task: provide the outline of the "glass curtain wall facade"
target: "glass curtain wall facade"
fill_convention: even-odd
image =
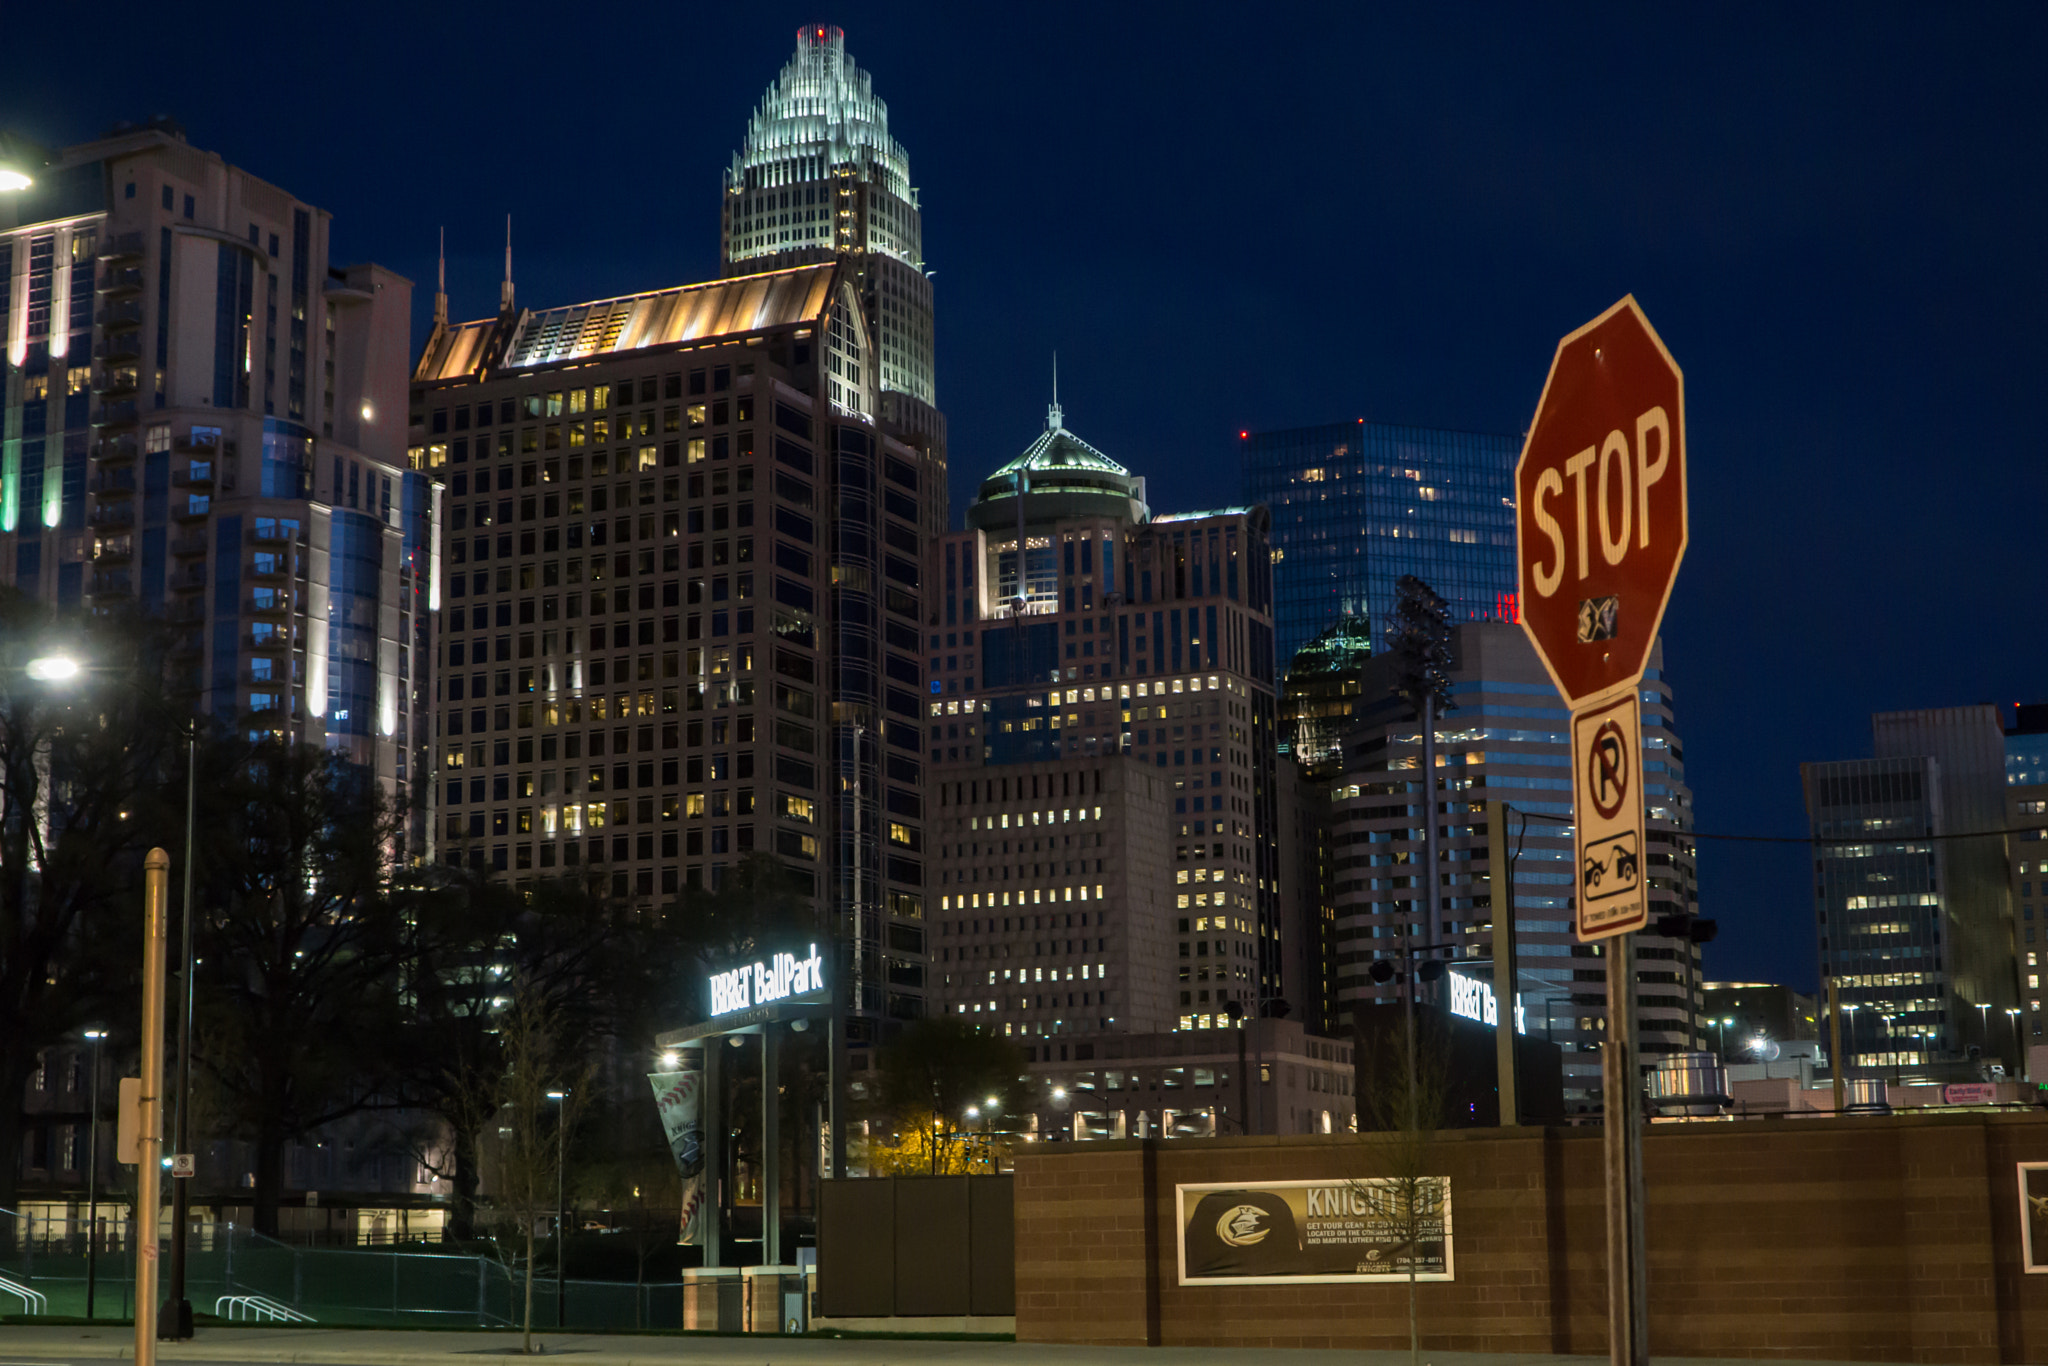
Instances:
[[[1239,444],[1244,497],[1267,506],[1273,519],[1278,657],[1284,661],[1340,619],[1358,619],[1379,650],[1402,576],[1420,576],[1451,604],[1455,620],[1517,622],[1513,471],[1522,445],[1518,437],[1360,422],[1242,434]]]
[[[1946,1051],[1941,1042],[1957,1016],[1953,964],[1954,938],[1945,935],[1948,846],[1933,837],[1946,831],[1937,761],[1922,756],[1803,764],[1802,777],[1815,847],[1816,926],[1822,979],[1835,981],[1842,1010],[1842,1045],[1847,1069],[1864,1072],[1929,1063]]]
[[[63,607],[132,607],[171,626],[172,687],[189,692],[200,710],[246,733],[330,746],[376,775],[393,801],[412,810],[400,854],[425,857],[430,823],[412,788],[432,737],[428,594],[433,550],[432,481],[407,467],[402,426],[410,284],[375,265],[329,266],[328,215],[188,144],[175,126],[159,123],[54,152],[29,191],[0,195],[0,583]]]
[[[1804,765],[1808,809],[1816,842],[1816,910],[1822,974],[1840,982],[1842,1000],[1876,1019],[1852,1019],[1860,1044],[1849,1052],[1865,1066],[1899,1066],[1966,1060],[1972,1047],[1989,1056],[2014,1053],[2012,1012],[2020,1011],[2023,946],[2013,916],[2016,869],[2028,841],[2003,832],[2026,821],[2013,807],[2013,744],[2000,707],[1979,705],[1875,714],[1871,719],[1875,759]]]
[[[1437,817],[1441,825],[1439,881],[1447,901],[1442,933],[1460,957],[1491,958],[1494,910],[1484,801],[1491,798],[1511,803],[1511,840],[1520,851],[1512,872],[1520,995],[1529,1034],[1562,1046],[1566,1103],[1573,1111],[1596,1108],[1605,1025],[1605,945],[1577,944],[1572,928],[1572,813],[1568,712],[1518,625],[1471,623],[1453,632],[1452,709],[1439,720]],[[1361,670],[1361,699],[1330,796],[1334,1001],[1347,1023],[1356,1011],[1399,1004],[1401,987],[1373,983],[1369,967],[1380,956],[1402,962],[1404,946],[1425,937],[1417,906],[1425,804],[1419,772],[1422,738],[1413,711],[1395,693],[1393,659],[1380,654]],[[1697,910],[1692,801],[1660,646],[1653,653],[1641,690],[1651,916]],[[1634,954],[1637,1024],[1647,1056],[1696,1048],[1702,984],[1698,946],[1646,931],[1627,937]]]

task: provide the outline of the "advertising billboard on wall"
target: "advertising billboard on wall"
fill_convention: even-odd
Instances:
[[[1183,1285],[1367,1282],[1415,1279],[1438,1281],[1454,1280],[1450,1178],[1430,1175],[1412,1183],[1389,1179],[1176,1185],[1179,1283]]]

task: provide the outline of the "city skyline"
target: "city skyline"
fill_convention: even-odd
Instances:
[[[1293,10],[1252,26],[1199,12],[1170,27],[1112,15],[1019,20],[1002,34],[1015,63],[1056,73],[1069,99],[1022,101],[964,57],[989,36],[967,16],[853,9],[832,16],[873,78],[924,181],[925,253],[946,292],[938,366],[946,374],[955,507],[1038,426],[1031,384],[1061,351],[1063,397],[1093,438],[1157,481],[1164,506],[1234,502],[1236,432],[1360,419],[1518,433],[1527,424],[1555,338],[1628,290],[1643,300],[1687,372],[1695,451],[1695,540],[1666,625],[1666,653],[1684,688],[1701,830],[1796,837],[1805,829],[1797,764],[1856,751],[1871,711],[2033,697],[2048,645],[2023,633],[2039,572],[2026,547],[2042,489],[2023,392],[2044,344],[2026,325],[2044,268],[2018,246],[2045,214],[2040,185],[2005,171],[2048,137],[2023,75],[2042,17],[2017,8],[1925,22],[1891,10],[1848,32],[1818,16],[1776,16],[1770,44],[1744,22],[1496,14],[1490,23],[1426,15],[1373,19],[1354,44],[1309,43],[1324,15]],[[658,108],[659,90],[629,90],[607,115],[539,122],[445,156],[403,109],[314,100],[298,119],[250,121],[236,96],[178,80],[194,61],[284,61],[314,36],[298,19],[215,48],[199,29],[105,54],[104,79],[78,87],[59,66],[26,68],[0,99],[0,122],[53,144],[96,138],[114,120],[169,112],[205,147],[335,213],[342,258],[381,260],[416,281],[414,345],[424,336],[436,228],[447,223],[456,316],[494,311],[505,211],[513,213],[519,297],[541,307],[677,285],[716,274],[719,222],[707,199],[803,14],[707,18],[694,106],[719,112],[663,144],[669,163],[649,178],[615,132]],[[1810,914],[1800,846],[1702,845],[1701,906],[1724,925],[1707,961],[1714,976],[1815,981],[1798,933]],[[535,27],[515,6],[498,34],[473,33],[459,17],[417,19],[419,41],[461,53],[443,74],[451,108],[487,108]],[[1223,195],[1221,238],[1254,243],[1253,260],[1217,270],[1212,242],[1179,227],[1186,176],[1197,170],[1221,184],[1284,184],[1313,211],[1274,214],[1268,193]],[[622,220],[607,240],[556,168],[572,166]],[[1348,261],[1322,290],[1283,280],[1281,263],[1331,269],[1334,225]],[[594,61],[614,52],[623,27],[573,36],[556,55]],[[1683,45],[1693,60],[1654,79],[1630,55]],[[1168,96],[1190,78],[1227,87],[1214,112]],[[1598,88],[1629,102],[1630,117],[1558,90]],[[1378,74],[1366,99],[1352,98],[1359,50]],[[1189,346],[1187,319],[1199,316],[1217,343]],[[23,51],[40,42],[38,14],[23,21]],[[1334,301],[1349,325],[1324,331]],[[1355,162],[1330,175],[1331,147]]]

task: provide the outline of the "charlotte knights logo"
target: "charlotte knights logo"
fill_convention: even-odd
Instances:
[[[1218,1219],[1215,1226],[1216,1235],[1226,1245],[1239,1247],[1256,1245],[1265,1239],[1270,1231],[1267,1212],[1253,1205],[1239,1204],[1224,1212]]]

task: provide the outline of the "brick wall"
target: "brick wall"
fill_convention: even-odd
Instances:
[[[2048,1116],[1964,1114],[1652,1126],[1645,1139],[1651,1350],[1658,1355],[1957,1362],[2048,1361],[2048,1276],[2022,1274],[2015,1162],[2048,1160]],[[1172,1189],[1180,1183],[1344,1179],[1380,1175],[1370,1138],[1343,1136],[1050,1145],[1019,1156],[1016,1165],[1017,1324],[1019,1341],[1121,1344],[1406,1348],[1407,1285],[1178,1286]],[[1597,1129],[1447,1131],[1436,1140],[1434,1167],[1451,1177],[1456,1280],[1418,1286],[1424,1346],[1438,1350],[1603,1354],[1606,1349],[1605,1236],[1601,1147]]]

